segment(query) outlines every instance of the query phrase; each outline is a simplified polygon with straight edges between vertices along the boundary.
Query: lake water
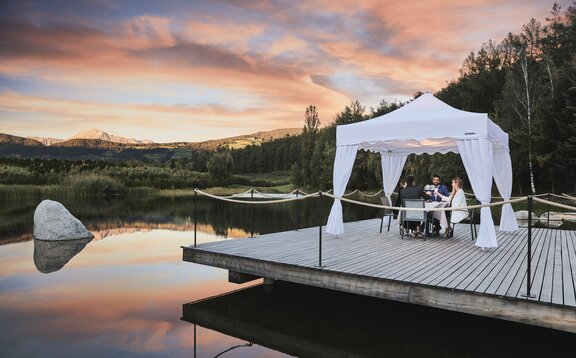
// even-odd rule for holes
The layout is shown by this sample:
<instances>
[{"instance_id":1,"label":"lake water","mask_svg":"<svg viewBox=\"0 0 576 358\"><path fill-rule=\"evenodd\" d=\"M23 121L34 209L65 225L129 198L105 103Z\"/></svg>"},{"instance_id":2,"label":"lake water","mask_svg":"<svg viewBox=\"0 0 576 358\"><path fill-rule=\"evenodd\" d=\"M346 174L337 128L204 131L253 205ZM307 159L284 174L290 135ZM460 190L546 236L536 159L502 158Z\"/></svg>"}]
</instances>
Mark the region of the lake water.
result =
<instances>
[{"instance_id":1,"label":"lake water","mask_svg":"<svg viewBox=\"0 0 576 358\"><path fill-rule=\"evenodd\" d=\"M181 246L193 244L194 202L192 197L151 197L99 199L52 198L61 202L97 236L86 244L52 246L32 240L33 212L42 197L1 198L0 223L0 357L63 356L101 357L106 356L234 357L335 356L455 356L530 356L537 354L553 356L573 347L575 335L560 332L364 297L280 283L272 290L254 283L239 285L227 283L227 271L183 262ZM319 208L318 199L298 203L257 206L224 203L202 198L198 204L198 243L231 239L317 225ZM377 209L345 210L347 221L379 216ZM324 201L324 217L331 203Z\"/></svg>"}]
</instances>

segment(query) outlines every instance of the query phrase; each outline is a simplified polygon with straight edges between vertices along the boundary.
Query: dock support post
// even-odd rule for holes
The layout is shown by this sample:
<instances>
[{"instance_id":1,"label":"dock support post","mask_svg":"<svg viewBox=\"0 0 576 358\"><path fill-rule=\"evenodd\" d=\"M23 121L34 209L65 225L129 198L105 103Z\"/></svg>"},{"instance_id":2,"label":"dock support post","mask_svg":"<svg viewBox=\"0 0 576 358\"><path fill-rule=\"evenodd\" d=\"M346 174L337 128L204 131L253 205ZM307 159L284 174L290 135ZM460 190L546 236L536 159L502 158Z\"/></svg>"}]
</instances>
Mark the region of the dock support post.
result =
<instances>
[{"instance_id":1,"label":"dock support post","mask_svg":"<svg viewBox=\"0 0 576 358\"><path fill-rule=\"evenodd\" d=\"M550 211L550 205L548 202L547 219L547 226L549 229L550 225L549 223ZM548 193L547 198L547 199L550 203L551 199L551 193Z\"/></svg>"},{"instance_id":2,"label":"dock support post","mask_svg":"<svg viewBox=\"0 0 576 358\"><path fill-rule=\"evenodd\" d=\"M528 200L528 232L527 255L527 279L526 283L527 287L527 293L520 296L525 297L528 299L531 298L535 298L535 295L531 294L531 259L532 225L533 197L529 195L527 198Z\"/></svg>"},{"instance_id":3,"label":"dock support post","mask_svg":"<svg viewBox=\"0 0 576 358\"><path fill-rule=\"evenodd\" d=\"M319 220L319 262L318 267L322 267L322 228L323 216L322 209L323 203L322 199L323 195L322 191L319 191L319 198L320 208L319 213L320 211Z\"/></svg>"},{"instance_id":4,"label":"dock support post","mask_svg":"<svg viewBox=\"0 0 576 358\"><path fill-rule=\"evenodd\" d=\"M198 246L197 245L197 215L198 217L197 210L197 201L198 203L197 194L197 189L195 189L194 192L195 192L194 199L194 247Z\"/></svg>"},{"instance_id":5,"label":"dock support post","mask_svg":"<svg viewBox=\"0 0 576 358\"><path fill-rule=\"evenodd\" d=\"M250 207L251 218L250 229L250 236L251 238L255 235L253 235L254 231L254 209L251 205ZM253 200L254 196L254 189L252 186L251 191L251 201Z\"/></svg>"},{"instance_id":6,"label":"dock support post","mask_svg":"<svg viewBox=\"0 0 576 358\"><path fill-rule=\"evenodd\" d=\"M298 215L297 222L297 227L296 231L298 231L300 230L301 222L301 210L297 210ZM299 196L299 188L297 188L296 191L296 198L300 197ZM296 201L297 208L300 209L300 205L302 205L298 202L300 201Z\"/></svg>"}]
</instances>

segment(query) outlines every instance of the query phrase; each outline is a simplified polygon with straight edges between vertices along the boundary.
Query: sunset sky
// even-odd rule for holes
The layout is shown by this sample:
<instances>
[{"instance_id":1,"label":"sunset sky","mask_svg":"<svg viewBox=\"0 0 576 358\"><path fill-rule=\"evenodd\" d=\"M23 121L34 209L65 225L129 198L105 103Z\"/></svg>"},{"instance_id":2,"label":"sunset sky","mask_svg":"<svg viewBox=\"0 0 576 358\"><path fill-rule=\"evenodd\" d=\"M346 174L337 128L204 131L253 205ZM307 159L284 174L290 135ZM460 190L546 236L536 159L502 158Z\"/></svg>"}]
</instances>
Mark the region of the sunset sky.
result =
<instances>
[{"instance_id":1,"label":"sunset sky","mask_svg":"<svg viewBox=\"0 0 576 358\"><path fill-rule=\"evenodd\" d=\"M351 1L326 0L290 1L195 1L185 0L163 1L127 0L44 1L0 0L0 132L16 135L66 138L89 128L99 128L111 134L163 142L208 140L279 128L302 127L305 108L311 104L317 106L322 124L332 123L334 115L356 98L369 109L382 101L408 100L415 91L437 91L456 77L465 57L490 39L500 42L508 32L517 33L532 17L544 23L554 2L541 0ZM559 0L565 10L573 1Z\"/></svg>"}]
</instances>

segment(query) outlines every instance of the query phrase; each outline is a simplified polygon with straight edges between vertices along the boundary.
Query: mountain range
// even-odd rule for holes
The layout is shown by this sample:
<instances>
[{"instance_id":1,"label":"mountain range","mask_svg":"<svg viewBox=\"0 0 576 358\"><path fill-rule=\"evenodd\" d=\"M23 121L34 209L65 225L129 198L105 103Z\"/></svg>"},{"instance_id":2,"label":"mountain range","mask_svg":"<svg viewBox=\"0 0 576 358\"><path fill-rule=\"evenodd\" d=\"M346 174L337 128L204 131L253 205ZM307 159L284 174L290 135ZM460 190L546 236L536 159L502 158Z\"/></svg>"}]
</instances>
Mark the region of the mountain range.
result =
<instances>
[{"instance_id":1,"label":"mountain range","mask_svg":"<svg viewBox=\"0 0 576 358\"><path fill-rule=\"evenodd\" d=\"M61 139L49 137L45 138L41 137L30 137L28 138L36 140L47 146L53 145L62 142L74 139L93 139L106 141L125 144L151 144L155 142L146 139L140 140L132 138L128 138L107 133L99 129L93 128L81 132L69 138L65 139Z\"/></svg>"},{"instance_id":2,"label":"mountain range","mask_svg":"<svg viewBox=\"0 0 576 358\"><path fill-rule=\"evenodd\" d=\"M96 128L92 128L76 134L66 139L61 139L50 137L21 137L8 134L0 133L0 143L8 143L35 146L39 145L50 146L87 146L92 147L101 145L106 147L110 146L101 142L108 142L125 145L128 147L157 147L170 148L187 147L206 150L214 150L224 146L234 149L244 148L249 145L258 145L262 143L287 136L301 135L302 129L296 128L279 129L268 131L262 131L250 134L205 141L201 142L186 142L156 143L150 140L144 139L143 140L113 135Z\"/></svg>"},{"instance_id":3,"label":"mountain range","mask_svg":"<svg viewBox=\"0 0 576 358\"><path fill-rule=\"evenodd\" d=\"M87 159L150 160L165 160L183 155L192 151L213 151L223 147L234 149L240 149L250 145L259 145L263 143L288 136L294 136L303 133L301 128L288 128L269 131L262 131L250 134L200 142L188 142L156 143L149 140L141 140L113 135L98 129L89 129L66 139L35 137L28 138L0 133L0 157L33 158L63 158L83 160Z\"/></svg>"}]
</instances>

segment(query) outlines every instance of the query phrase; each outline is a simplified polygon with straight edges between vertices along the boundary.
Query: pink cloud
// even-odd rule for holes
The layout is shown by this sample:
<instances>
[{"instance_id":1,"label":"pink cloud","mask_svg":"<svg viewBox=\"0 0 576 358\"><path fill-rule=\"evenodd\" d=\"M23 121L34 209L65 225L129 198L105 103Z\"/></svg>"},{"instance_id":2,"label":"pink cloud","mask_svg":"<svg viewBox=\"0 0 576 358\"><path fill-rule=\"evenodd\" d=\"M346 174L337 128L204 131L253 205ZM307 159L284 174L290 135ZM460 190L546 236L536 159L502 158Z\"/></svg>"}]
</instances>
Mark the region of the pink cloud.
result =
<instances>
[{"instance_id":1,"label":"pink cloud","mask_svg":"<svg viewBox=\"0 0 576 358\"><path fill-rule=\"evenodd\" d=\"M437 91L456 76L465 57L491 38L499 42L507 32L517 32L531 17L544 18L553 4L515 0L504 3L494 0L465 2L452 0L442 3L420 0L405 5L394 2L367 0L352 5L343 1L318 0L285 6L272 2L238 2L207 5L196 11L192 5L160 14L145 12L118 20L73 16L49 14L40 22L41 12L34 12L34 21L17 20L0 22L0 74L28 78L43 84L48 88L53 84L82 88L86 93L85 97L71 99L64 93L38 93L2 94L0 100L11 112L0 123L0 133L16 130L21 134L34 129L26 123L51 122L85 128L89 119L120 126L138 122L155 129L166 127L165 138L185 140L181 137L172 137L183 124L207 135L199 140L220 137L221 131L210 134L210 128L235 127L233 135L280 126L293 127L302 125L304 108L310 104L316 105L323 114L322 122L327 123L353 99L372 105L387 97L408 96L419 90ZM205 88L207 92L225 94L213 101L195 102L192 94L180 105L163 105L173 96L168 89L172 85ZM94 99L90 92L102 93L111 90L133 100L123 104ZM30 119L14 126L16 117Z\"/></svg>"}]
</instances>

